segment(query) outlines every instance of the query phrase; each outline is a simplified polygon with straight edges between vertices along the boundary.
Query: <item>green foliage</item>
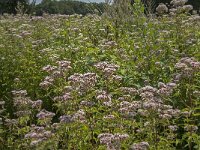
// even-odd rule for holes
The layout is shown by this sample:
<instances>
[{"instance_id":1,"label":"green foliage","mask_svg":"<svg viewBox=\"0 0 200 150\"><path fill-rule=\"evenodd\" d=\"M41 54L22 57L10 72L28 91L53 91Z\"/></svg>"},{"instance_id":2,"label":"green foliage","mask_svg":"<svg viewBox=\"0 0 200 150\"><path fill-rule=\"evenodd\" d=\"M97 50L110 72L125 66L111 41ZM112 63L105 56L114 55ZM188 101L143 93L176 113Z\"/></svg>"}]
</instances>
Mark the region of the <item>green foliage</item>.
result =
<instances>
[{"instance_id":1,"label":"green foliage","mask_svg":"<svg viewBox=\"0 0 200 150\"><path fill-rule=\"evenodd\" d=\"M1 0L0 3L0 14L5 13L10 13L15 14L17 13L16 9L18 4L24 5L23 6L26 10L28 7L29 1L27 0Z\"/></svg>"},{"instance_id":2,"label":"green foliage","mask_svg":"<svg viewBox=\"0 0 200 150\"><path fill-rule=\"evenodd\" d=\"M98 11L99 15L102 11L103 13L104 5L106 4L102 3L87 3L76 1L62 0L60 1L44 0L39 4L35 6L34 10L37 16L38 15L42 15L43 13L56 14L65 14L70 15L76 13L76 14L80 14L85 15L89 13L96 13L95 10Z\"/></svg>"},{"instance_id":3,"label":"green foliage","mask_svg":"<svg viewBox=\"0 0 200 150\"><path fill-rule=\"evenodd\" d=\"M117 5L108 12L101 16L95 14L91 15L55 15L45 14L41 17L22 15L13 16L5 14L0 19L0 149L36 149L40 150L51 149L86 149L102 150L109 149L124 150L129 149L172 150L176 149L191 150L200 148L200 55L199 51L200 43L200 23L198 15L191 15L186 12L172 15L164 14L147 17L142 3L138 0L132 7L126 4L122 6ZM53 7L49 1L43 1L42 5ZM119 10L120 20L116 16L115 10ZM127 14L131 14L128 19L123 17ZM64 0L59 7L64 6ZM59 10L53 9L52 13Z\"/></svg>"}]
</instances>

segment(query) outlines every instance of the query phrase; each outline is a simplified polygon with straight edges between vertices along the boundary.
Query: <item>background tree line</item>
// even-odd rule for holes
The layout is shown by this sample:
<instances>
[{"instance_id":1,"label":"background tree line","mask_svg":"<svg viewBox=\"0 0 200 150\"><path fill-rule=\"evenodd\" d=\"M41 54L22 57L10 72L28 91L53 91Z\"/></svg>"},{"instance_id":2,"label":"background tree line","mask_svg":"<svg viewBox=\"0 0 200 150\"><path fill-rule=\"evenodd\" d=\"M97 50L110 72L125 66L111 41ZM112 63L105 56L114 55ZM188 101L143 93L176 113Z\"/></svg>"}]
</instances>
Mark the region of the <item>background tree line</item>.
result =
<instances>
[{"instance_id":1,"label":"background tree line","mask_svg":"<svg viewBox=\"0 0 200 150\"><path fill-rule=\"evenodd\" d=\"M77 14L81 14L85 15L89 13L94 13L95 11L95 10L99 12L103 12L105 3L87 3L78 1L64 0L57 1L55 0L43 0L41 3L35 6L34 10L37 16L38 15L42 15L43 11L44 12L51 14L65 14L70 15L75 13Z\"/></svg>"},{"instance_id":2,"label":"background tree line","mask_svg":"<svg viewBox=\"0 0 200 150\"><path fill-rule=\"evenodd\" d=\"M11 13L16 14L17 10L16 11L18 3L22 3L20 4L26 9L28 9L29 5L29 1L27 0L0 0L0 14L5 13Z\"/></svg>"},{"instance_id":3,"label":"background tree line","mask_svg":"<svg viewBox=\"0 0 200 150\"><path fill-rule=\"evenodd\" d=\"M96 11L100 12L99 13L103 12L105 4L106 3L87 3L78 1L68 0L58 0L60 1L52 0L44 0L39 4L36 5L36 1L35 0L31 2L28 0L0 0L0 14L5 13L17 14L16 13L20 3L20 9L23 9L24 12L29 13L33 13L36 15L42 15L43 13L56 14L65 14L70 15L75 13L78 14L82 14L84 15L89 13L93 13Z\"/></svg>"},{"instance_id":4,"label":"background tree line","mask_svg":"<svg viewBox=\"0 0 200 150\"><path fill-rule=\"evenodd\" d=\"M56 14L65 14L70 15L75 13L84 15L90 13L94 13L98 11L100 13L102 13L104 10L106 4L104 3L87 3L78 1L68 0L58 0L60 1L52 0L44 0L39 4L35 5L36 0L32 0L31 4L29 0L0 0L0 14L5 13L9 13L16 14L17 12L17 7L20 2L20 9L23 9L24 12L29 13L35 13L35 15L42 15L45 11L45 13ZM155 9L155 7L160 3L167 3L169 4L171 0L142 0L144 4L146 4L150 1L153 5L152 4L154 11ZM199 10L200 8L200 0L188 0L188 4L191 4L194 8L195 10ZM134 0L130 0L132 5L134 2Z\"/></svg>"}]
</instances>

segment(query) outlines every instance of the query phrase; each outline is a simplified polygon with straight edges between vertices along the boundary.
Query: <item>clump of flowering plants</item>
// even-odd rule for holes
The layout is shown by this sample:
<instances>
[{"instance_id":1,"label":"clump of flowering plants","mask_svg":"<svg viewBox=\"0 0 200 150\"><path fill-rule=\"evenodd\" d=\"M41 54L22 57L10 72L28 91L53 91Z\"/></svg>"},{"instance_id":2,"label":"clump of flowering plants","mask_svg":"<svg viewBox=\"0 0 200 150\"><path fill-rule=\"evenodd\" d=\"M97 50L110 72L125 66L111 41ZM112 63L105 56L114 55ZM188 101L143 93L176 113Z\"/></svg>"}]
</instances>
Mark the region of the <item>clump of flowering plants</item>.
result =
<instances>
[{"instance_id":1,"label":"clump of flowering plants","mask_svg":"<svg viewBox=\"0 0 200 150\"><path fill-rule=\"evenodd\" d=\"M157 14L144 14L144 7L140 1L136 1L133 7L117 5L116 9L123 9L119 17L124 20L120 21L112 10L102 16L92 15L51 15L45 14L41 17L22 15L13 16L5 14L0 17L0 143L0 149L68 149L121 150L125 149L138 150L187 149L191 150L200 148L200 75L200 25L200 15L189 13L193 6L187 5L186 0L173 0L169 7L162 3L156 8ZM122 17L131 12L129 18Z\"/></svg>"}]
</instances>

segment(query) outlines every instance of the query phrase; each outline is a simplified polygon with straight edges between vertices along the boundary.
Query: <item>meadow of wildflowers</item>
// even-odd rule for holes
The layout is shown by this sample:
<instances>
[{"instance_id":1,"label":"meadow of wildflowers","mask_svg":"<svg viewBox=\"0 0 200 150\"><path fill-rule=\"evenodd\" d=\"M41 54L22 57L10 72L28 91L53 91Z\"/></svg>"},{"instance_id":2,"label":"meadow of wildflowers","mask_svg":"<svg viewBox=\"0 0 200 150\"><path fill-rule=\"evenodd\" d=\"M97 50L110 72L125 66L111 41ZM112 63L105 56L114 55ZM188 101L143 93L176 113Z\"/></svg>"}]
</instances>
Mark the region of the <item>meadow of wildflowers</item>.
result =
<instances>
[{"instance_id":1,"label":"meadow of wildflowers","mask_svg":"<svg viewBox=\"0 0 200 150\"><path fill-rule=\"evenodd\" d=\"M156 9L156 15L150 15L144 14L144 6L138 1L133 5L131 16L126 16L120 11L120 18L110 11L102 16L94 15L83 16L79 15L51 15L45 14L41 17L22 15L13 16L5 14L0 17L0 150L25 150L29 149L44 150L144 150L200 150L200 16L193 11L193 13L187 13L192 11L192 6L186 4L186 0L173 0L170 8L164 4L160 4Z\"/></svg>"}]
</instances>

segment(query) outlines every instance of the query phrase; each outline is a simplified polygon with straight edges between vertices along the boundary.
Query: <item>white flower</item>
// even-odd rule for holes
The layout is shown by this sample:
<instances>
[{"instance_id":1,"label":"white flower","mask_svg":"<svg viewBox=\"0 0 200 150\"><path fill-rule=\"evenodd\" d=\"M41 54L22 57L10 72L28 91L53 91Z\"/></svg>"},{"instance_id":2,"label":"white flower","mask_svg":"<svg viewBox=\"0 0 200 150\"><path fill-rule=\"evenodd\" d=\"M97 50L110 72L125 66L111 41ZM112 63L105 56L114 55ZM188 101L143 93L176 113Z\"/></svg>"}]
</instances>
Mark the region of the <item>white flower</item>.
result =
<instances>
[{"instance_id":1,"label":"white flower","mask_svg":"<svg viewBox=\"0 0 200 150\"><path fill-rule=\"evenodd\" d=\"M168 12L168 9L166 5L162 3L160 3L156 9L156 11L160 14L162 14Z\"/></svg>"}]
</instances>

